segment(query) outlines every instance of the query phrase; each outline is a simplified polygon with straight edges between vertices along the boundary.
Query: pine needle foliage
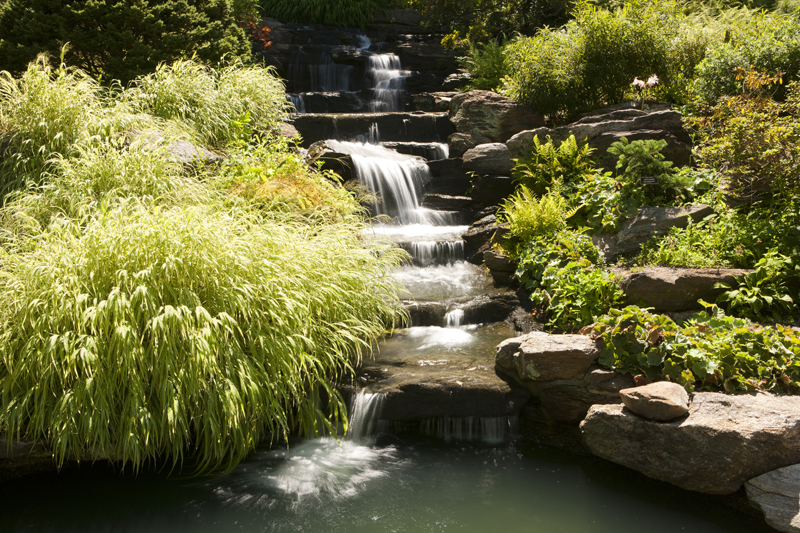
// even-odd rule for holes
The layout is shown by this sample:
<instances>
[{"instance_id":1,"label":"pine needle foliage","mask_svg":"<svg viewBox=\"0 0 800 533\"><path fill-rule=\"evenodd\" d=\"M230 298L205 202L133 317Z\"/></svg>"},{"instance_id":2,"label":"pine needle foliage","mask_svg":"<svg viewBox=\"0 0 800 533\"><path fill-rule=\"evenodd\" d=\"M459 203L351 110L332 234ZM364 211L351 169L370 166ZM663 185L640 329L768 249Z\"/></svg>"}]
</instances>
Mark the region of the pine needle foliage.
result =
<instances>
[{"instance_id":1,"label":"pine needle foliage","mask_svg":"<svg viewBox=\"0 0 800 533\"><path fill-rule=\"evenodd\" d=\"M59 465L69 458L107 458L138 469L166 455L178 466L187 453L200 471L231 467L268 435L280 436L331 428L331 424L345 419L341 398L329 383L342 376L396 317L395 287L385 272L398 256L374 253L349 226L308 227L265 224L261 218L240 210L224 211L201 207L151 208L133 200L108 212L100 211L88 221L54 225L22 253L0 252L0 388L3 397L0 424L12 435L49 443ZM320 409L321 394L330 399L330 417Z\"/></svg>"},{"instance_id":2,"label":"pine needle foliage","mask_svg":"<svg viewBox=\"0 0 800 533\"><path fill-rule=\"evenodd\" d=\"M373 0L338 0L334 2L327 0L261 0L260 4L264 15L284 22L297 23L320 24L350 27L362 27L371 20L377 11L385 8L385 2Z\"/></svg>"}]
</instances>

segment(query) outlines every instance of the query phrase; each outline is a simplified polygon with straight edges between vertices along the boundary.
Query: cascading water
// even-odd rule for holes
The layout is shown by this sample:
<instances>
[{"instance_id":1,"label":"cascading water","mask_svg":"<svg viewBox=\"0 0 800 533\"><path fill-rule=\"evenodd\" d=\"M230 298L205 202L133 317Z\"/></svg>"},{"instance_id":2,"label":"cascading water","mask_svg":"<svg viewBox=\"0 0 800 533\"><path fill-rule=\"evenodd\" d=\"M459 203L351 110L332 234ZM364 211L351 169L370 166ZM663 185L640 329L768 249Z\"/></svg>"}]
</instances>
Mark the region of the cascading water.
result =
<instances>
[{"instance_id":1,"label":"cascading water","mask_svg":"<svg viewBox=\"0 0 800 533\"><path fill-rule=\"evenodd\" d=\"M500 443L506 441L513 433L517 424L516 417L441 417L429 419L422 422L421 432L426 435L436 437L447 441L482 441L488 443Z\"/></svg>"},{"instance_id":2,"label":"cascading water","mask_svg":"<svg viewBox=\"0 0 800 533\"><path fill-rule=\"evenodd\" d=\"M346 92L351 90L351 77L354 70L353 66L335 63L329 53L325 52L319 53L306 52L302 48L293 55L288 70L288 76L293 92L297 93L304 92Z\"/></svg>"},{"instance_id":3,"label":"cascading water","mask_svg":"<svg viewBox=\"0 0 800 533\"><path fill-rule=\"evenodd\" d=\"M378 425L385 395L380 393L369 393L362 389L353 398L350 413L348 435L349 439L357 443L362 443L371 440L375 435Z\"/></svg>"},{"instance_id":4,"label":"cascading water","mask_svg":"<svg viewBox=\"0 0 800 533\"><path fill-rule=\"evenodd\" d=\"M462 325L465 313L464 313L463 309L454 309L446 313L445 318L446 327L450 328L454 328L459 327Z\"/></svg>"},{"instance_id":5,"label":"cascading water","mask_svg":"<svg viewBox=\"0 0 800 533\"><path fill-rule=\"evenodd\" d=\"M368 61L367 76L371 83L371 88L373 95L370 105L370 110L374 112L395 112L403 110L405 103L405 78L411 74L402 69L399 57L394 54L378 54L369 57Z\"/></svg>"},{"instance_id":6,"label":"cascading water","mask_svg":"<svg viewBox=\"0 0 800 533\"><path fill-rule=\"evenodd\" d=\"M409 252L413 259L414 265L424 267L435 265L450 265L458 261L464 261L464 242L460 240L458 241L421 241L400 243L400 247Z\"/></svg>"}]
</instances>

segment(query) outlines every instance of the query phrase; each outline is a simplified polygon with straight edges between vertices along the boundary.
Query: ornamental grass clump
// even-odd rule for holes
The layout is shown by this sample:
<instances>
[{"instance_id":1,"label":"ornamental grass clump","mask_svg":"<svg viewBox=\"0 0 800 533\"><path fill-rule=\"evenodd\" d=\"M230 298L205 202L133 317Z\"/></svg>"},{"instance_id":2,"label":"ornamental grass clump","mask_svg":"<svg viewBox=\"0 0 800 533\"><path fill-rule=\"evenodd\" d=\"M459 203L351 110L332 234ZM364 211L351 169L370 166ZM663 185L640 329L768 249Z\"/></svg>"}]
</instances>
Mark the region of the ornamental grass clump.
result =
<instances>
[{"instance_id":1,"label":"ornamental grass clump","mask_svg":"<svg viewBox=\"0 0 800 533\"><path fill-rule=\"evenodd\" d=\"M225 148L227 144L249 137L254 132L273 134L290 105L285 97L283 84L271 68L247 67L238 62L218 69L212 69L194 60L181 60L173 63L160 65L153 74L134 80L131 87L123 93L123 99L139 112L150 114L161 119L178 121L187 125L196 141L214 148Z\"/></svg>"},{"instance_id":2,"label":"ornamental grass clump","mask_svg":"<svg viewBox=\"0 0 800 533\"><path fill-rule=\"evenodd\" d=\"M0 249L0 389L2 393L0 424L9 435L48 443L59 465L69 458L108 459L138 469L167 456L177 468L187 457L198 471L232 467L265 438L327 430L346 420L344 403L330 383L349 372L373 340L393 324L399 307L394 284L386 272L395 265L401 252L374 251L350 225L309 226L265 223L263 218L240 208L224 210L206 206L159 208L132 200L78 222L61 222L32 237L16 237L34 241Z\"/></svg>"}]
</instances>

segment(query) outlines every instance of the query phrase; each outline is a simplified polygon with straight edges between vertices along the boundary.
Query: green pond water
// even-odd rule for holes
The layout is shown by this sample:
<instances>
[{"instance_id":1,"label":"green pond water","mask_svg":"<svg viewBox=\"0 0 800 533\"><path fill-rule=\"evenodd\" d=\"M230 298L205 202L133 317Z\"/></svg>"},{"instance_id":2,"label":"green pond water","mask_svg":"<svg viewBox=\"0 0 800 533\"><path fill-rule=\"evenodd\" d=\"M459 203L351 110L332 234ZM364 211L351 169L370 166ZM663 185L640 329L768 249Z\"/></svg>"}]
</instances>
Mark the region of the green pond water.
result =
<instances>
[{"instance_id":1,"label":"green pond water","mask_svg":"<svg viewBox=\"0 0 800 533\"><path fill-rule=\"evenodd\" d=\"M165 474L141 473L137 476L115 472L97 465L50 475L35 476L0 487L3 531L92 532L463 532L748 532L771 531L758 518L732 511L714 498L690 493L594 459L578 459L540 449L514 446L446 445L432 441L390 441L364 445L319 438L282 449L258 451L228 475L199 479L168 478Z\"/></svg>"}]
</instances>

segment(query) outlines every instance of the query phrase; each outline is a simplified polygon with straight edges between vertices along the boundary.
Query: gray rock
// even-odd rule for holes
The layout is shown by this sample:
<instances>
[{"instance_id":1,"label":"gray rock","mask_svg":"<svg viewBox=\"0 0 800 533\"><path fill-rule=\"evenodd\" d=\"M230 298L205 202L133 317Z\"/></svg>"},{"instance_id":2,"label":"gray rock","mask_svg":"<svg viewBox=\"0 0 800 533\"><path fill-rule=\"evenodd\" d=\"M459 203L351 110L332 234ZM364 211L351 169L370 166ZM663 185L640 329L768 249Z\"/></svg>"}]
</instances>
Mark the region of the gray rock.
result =
<instances>
[{"instance_id":1,"label":"gray rock","mask_svg":"<svg viewBox=\"0 0 800 533\"><path fill-rule=\"evenodd\" d=\"M505 321L512 313L516 309L520 306L520 301L518 295L514 292L509 291L504 293L479 296L464 304L457 306L464 311L463 324L474 324L498 322Z\"/></svg>"},{"instance_id":2,"label":"gray rock","mask_svg":"<svg viewBox=\"0 0 800 533\"><path fill-rule=\"evenodd\" d=\"M697 302L701 299L708 302L713 302L717 296L723 293L725 289L715 289L714 285L719 282L730 283L734 281L733 276L742 276L749 271L740 269L689 269L662 267L649 267L640 272L625 274L619 284L626 295L626 304L654 308L657 313L672 312L682 312L702 309L702 305Z\"/></svg>"},{"instance_id":3,"label":"gray rock","mask_svg":"<svg viewBox=\"0 0 800 533\"><path fill-rule=\"evenodd\" d=\"M591 371L589 375L588 386L588 391L600 394L617 394L624 389L634 387L635 383L633 377L627 374L621 374L617 372L598 368Z\"/></svg>"},{"instance_id":4,"label":"gray rock","mask_svg":"<svg viewBox=\"0 0 800 533\"><path fill-rule=\"evenodd\" d=\"M689 410L689 397L684 387L676 383L664 382L658 382L643 386L624 389L619 393L625 406L636 414L652 420L665 421L672 420L686 414Z\"/></svg>"},{"instance_id":5,"label":"gray rock","mask_svg":"<svg viewBox=\"0 0 800 533\"><path fill-rule=\"evenodd\" d=\"M776 530L792 533L800 533L800 464L795 464L766 473L748 481L745 485L747 495L751 504L763 512L767 523Z\"/></svg>"},{"instance_id":6,"label":"gray rock","mask_svg":"<svg viewBox=\"0 0 800 533\"><path fill-rule=\"evenodd\" d=\"M594 342L586 335L555 335L539 332L535 332L507 340L498 345L495 359L497 370L523 383L527 381L569 380L583 379L598 356L598 351Z\"/></svg>"},{"instance_id":7,"label":"gray rock","mask_svg":"<svg viewBox=\"0 0 800 533\"><path fill-rule=\"evenodd\" d=\"M596 115L587 116L576 122L553 129L542 127L521 132L510 138L507 142L512 157L517 158L529 151L534 137L538 136L541 143L545 143L548 134L556 145L565 140L572 134L580 141L587 140L590 146L598 151L594 154L603 166L613 168L615 164L614 157L606 155L609 145L625 136L629 141L644 139L662 139L667 141L667 147L662 152L668 160L679 166L689 164L692 144L690 135L684 130L680 112L672 110L665 110L648 113L630 109L619 109Z\"/></svg>"},{"instance_id":8,"label":"gray rock","mask_svg":"<svg viewBox=\"0 0 800 533\"><path fill-rule=\"evenodd\" d=\"M669 422L652 421L636 415L621 405L594 405L581 425L583 442L595 455L689 490L713 494L728 494L736 491L748 480L773 470L800 462L800 396L785 396L762 393L731 395L716 393L695 393L687 417Z\"/></svg>"},{"instance_id":9,"label":"gray rock","mask_svg":"<svg viewBox=\"0 0 800 533\"><path fill-rule=\"evenodd\" d=\"M409 314L409 321L411 326L442 326L444 323L444 318L447 311L447 305L440 302L425 302L403 301L403 306Z\"/></svg>"},{"instance_id":10,"label":"gray rock","mask_svg":"<svg viewBox=\"0 0 800 533\"><path fill-rule=\"evenodd\" d=\"M367 102L360 97L357 93L349 92L307 92L294 95L302 100L303 106L297 112L310 113L357 113L367 110Z\"/></svg>"},{"instance_id":11,"label":"gray rock","mask_svg":"<svg viewBox=\"0 0 800 533\"><path fill-rule=\"evenodd\" d=\"M448 146L451 157L460 157L468 150L475 147L479 144L483 144L489 142L488 138L482 135L476 136L464 133L453 133L448 138Z\"/></svg>"},{"instance_id":12,"label":"gray rock","mask_svg":"<svg viewBox=\"0 0 800 533\"><path fill-rule=\"evenodd\" d=\"M488 269L503 272L510 272L512 273L516 271L516 264L507 257L495 251L488 251L484 253L484 261Z\"/></svg>"},{"instance_id":13,"label":"gray rock","mask_svg":"<svg viewBox=\"0 0 800 533\"><path fill-rule=\"evenodd\" d=\"M423 198L422 205L423 207L436 210L453 210L468 209L472 203L472 198L467 196L456 196L440 194L425 194Z\"/></svg>"},{"instance_id":14,"label":"gray rock","mask_svg":"<svg viewBox=\"0 0 800 533\"><path fill-rule=\"evenodd\" d=\"M505 176L484 175L474 180L471 195L475 205L480 207L500 204L515 192L516 185L511 177Z\"/></svg>"},{"instance_id":15,"label":"gray rock","mask_svg":"<svg viewBox=\"0 0 800 533\"><path fill-rule=\"evenodd\" d=\"M592 405L603 404L616 404L620 403L619 395L609 395L594 393L587 388L584 381L564 382L554 382L543 387L539 393L539 399L541 407L548 420L552 423L557 423L575 425L579 424L585 417Z\"/></svg>"},{"instance_id":16,"label":"gray rock","mask_svg":"<svg viewBox=\"0 0 800 533\"><path fill-rule=\"evenodd\" d=\"M482 264L484 261L484 256L485 252L489 251L493 245L499 243L504 237L508 231L507 225L499 224L495 223L495 216L491 214L491 219L484 218L485 222L480 223L476 223L461 237L465 242L465 257L468 262L475 264Z\"/></svg>"},{"instance_id":17,"label":"gray rock","mask_svg":"<svg viewBox=\"0 0 800 533\"><path fill-rule=\"evenodd\" d=\"M511 158L508 149L504 143L490 143L479 145L466 151L463 156L463 167L468 170L483 175L493 174L494 175L509 175L514 167L514 163Z\"/></svg>"},{"instance_id":18,"label":"gray rock","mask_svg":"<svg viewBox=\"0 0 800 533\"><path fill-rule=\"evenodd\" d=\"M676 207L641 207L637 216L626 221L616 235L608 234L597 234L592 237L594 243L604 255L607 261L612 262L620 255L637 253L643 244L654 237L666 235L672 227L685 228L690 220L697 222L714 213L713 208L704 205Z\"/></svg>"},{"instance_id":19,"label":"gray rock","mask_svg":"<svg viewBox=\"0 0 800 533\"><path fill-rule=\"evenodd\" d=\"M459 95L452 98L450 108L450 118L457 132L470 134L474 136L481 135L487 137L490 142L505 142L518 132L539 127L544 125L544 120L540 115L529 108L521 105L508 98L489 91L473 90Z\"/></svg>"}]
</instances>

